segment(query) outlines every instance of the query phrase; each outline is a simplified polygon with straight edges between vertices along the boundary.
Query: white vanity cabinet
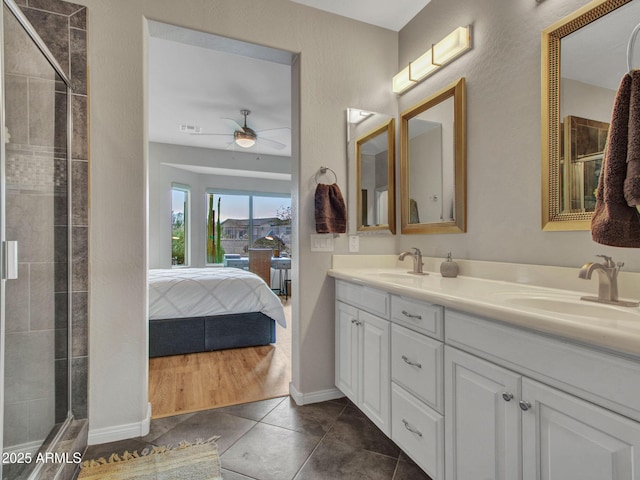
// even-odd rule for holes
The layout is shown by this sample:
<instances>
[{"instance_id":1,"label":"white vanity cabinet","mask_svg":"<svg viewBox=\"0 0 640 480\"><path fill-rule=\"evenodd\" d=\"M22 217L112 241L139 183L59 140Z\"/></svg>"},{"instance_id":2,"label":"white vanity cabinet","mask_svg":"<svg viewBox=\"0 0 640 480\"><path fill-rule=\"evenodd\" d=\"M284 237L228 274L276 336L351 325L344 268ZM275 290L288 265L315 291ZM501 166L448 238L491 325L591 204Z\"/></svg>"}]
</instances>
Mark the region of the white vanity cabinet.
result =
<instances>
[{"instance_id":1,"label":"white vanity cabinet","mask_svg":"<svg viewBox=\"0 0 640 480\"><path fill-rule=\"evenodd\" d=\"M612 380L602 375L614 366L623 367L613 380L620 387L618 392L611 392L614 400L630 398L629 392L638 390L637 384L628 384L637 380L640 370L635 362L622 358L456 312L447 313L447 342L457 347L445 346L446 480L474 480L478 478L489 478L497 480L640 480L640 423L608 409L613 405L610 396L603 400L608 408L577 397L599 398L603 383L611 386ZM633 400L617 408L629 413L638 409L638 400ZM545 369L546 365L561 358L554 369ZM620 377L620 373L629 373L630 377ZM508 337L510 344L502 342ZM474 354L465 353L458 347Z\"/></svg>"},{"instance_id":2,"label":"white vanity cabinet","mask_svg":"<svg viewBox=\"0 0 640 480\"><path fill-rule=\"evenodd\" d=\"M335 337L336 359L335 370L337 387L357 406L386 434L390 437L390 331L389 310L389 295L376 289L341 281L336 281L336 328Z\"/></svg>"}]
</instances>

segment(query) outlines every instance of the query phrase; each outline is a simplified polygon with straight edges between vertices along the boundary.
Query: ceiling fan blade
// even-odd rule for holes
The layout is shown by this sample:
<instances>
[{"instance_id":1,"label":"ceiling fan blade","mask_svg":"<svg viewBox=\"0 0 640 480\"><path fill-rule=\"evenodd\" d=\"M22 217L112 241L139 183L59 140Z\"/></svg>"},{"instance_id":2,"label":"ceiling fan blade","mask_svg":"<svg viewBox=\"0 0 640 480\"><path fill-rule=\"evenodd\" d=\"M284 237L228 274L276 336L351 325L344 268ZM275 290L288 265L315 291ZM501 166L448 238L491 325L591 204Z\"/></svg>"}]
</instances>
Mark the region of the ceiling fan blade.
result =
<instances>
[{"instance_id":1,"label":"ceiling fan blade","mask_svg":"<svg viewBox=\"0 0 640 480\"><path fill-rule=\"evenodd\" d=\"M225 117L222 117L222 120L225 120L228 125L235 130L244 131L244 127L243 127L233 119Z\"/></svg>"},{"instance_id":2,"label":"ceiling fan blade","mask_svg":"<svg viewBox=\"0 0 640 480\"><path fill-rule=\"evenodd\" d=\"M288 146L286 144L272 140L260 137L258 137L256 141L260 143L275 149L280 150L284 149Z\"/></svg>"},{"instance_id":3,"label":"ceiling fan blade","mask_svg":"<svg viewBox=\"0 0 640 480\"><path fill-rule=\"evenodd\" d=\"M288 127L280 127L278 128L273 128L256 131L256 133L264 137L274 137L287 135L290 136L291 134L291 129Z\"/></svg>"}]
</instances>

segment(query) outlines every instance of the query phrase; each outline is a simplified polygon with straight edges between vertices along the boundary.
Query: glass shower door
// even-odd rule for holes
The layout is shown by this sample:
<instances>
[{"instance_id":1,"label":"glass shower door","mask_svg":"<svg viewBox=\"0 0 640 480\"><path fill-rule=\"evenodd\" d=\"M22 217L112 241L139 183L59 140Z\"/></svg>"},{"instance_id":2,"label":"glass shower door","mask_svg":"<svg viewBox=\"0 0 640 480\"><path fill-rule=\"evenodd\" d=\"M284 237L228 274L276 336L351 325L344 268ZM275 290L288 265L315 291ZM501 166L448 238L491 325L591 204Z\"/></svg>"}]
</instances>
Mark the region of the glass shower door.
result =
<instances>
[{"instance_id":1,"label":"glass shower door","mask_svg":"<svg viewBox=\"0 0 640 480\"><path fill-rule=\"evenodd\" d=\"M69 216L68 179L68 93L67 86L20 22L7 7L3 5L3 68L4 148L2 176L4 240L18 242L17 278L4 280L4 379L3 458L19 459L21 455L36 455L39 450L51 442L69 416L69 277L68 261L69 253L68 220ZM27 478L34 464L12 462L3 466L3 479Z\"/></svg>"}]
</instances>

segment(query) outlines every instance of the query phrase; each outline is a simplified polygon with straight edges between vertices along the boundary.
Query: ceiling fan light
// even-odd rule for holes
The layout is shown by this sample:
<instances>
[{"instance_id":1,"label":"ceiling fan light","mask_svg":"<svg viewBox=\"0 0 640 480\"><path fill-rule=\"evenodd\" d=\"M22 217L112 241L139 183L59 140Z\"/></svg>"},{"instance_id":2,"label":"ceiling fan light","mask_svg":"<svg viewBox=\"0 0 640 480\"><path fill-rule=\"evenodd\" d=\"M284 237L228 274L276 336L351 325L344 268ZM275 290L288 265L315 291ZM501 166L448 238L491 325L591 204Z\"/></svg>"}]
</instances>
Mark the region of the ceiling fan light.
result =
<instances>
[{"instance_id":1,"label":"ceiling fan light","mask_svg":"<svg viewBox=\"0 0 640 480\"><path fill-rule=\"evenodd\" d=\"M256 135L250 132L236 131L235 130L234 135L235 143L239 146L245 148L250 148L255 144L256 140Z\"/></svg>"}]
</instances>

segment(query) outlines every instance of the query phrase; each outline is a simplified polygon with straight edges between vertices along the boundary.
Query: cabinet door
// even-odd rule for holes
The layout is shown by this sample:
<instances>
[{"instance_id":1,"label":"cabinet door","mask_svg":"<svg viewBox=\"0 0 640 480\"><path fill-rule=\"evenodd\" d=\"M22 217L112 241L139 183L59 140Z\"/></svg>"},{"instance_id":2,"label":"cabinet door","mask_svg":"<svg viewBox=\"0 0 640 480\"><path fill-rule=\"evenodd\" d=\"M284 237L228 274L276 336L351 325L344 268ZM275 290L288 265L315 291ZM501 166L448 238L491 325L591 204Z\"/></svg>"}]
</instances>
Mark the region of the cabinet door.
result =
<instances>
[{"instance_id":1,"label":"cabinet door","mask_svg":"<svg viewBox=\"0 0 640 480\"><path fill-rule=\"evenodd\" d=\"M390 436L390 322L379 318L360 310L359 316L362 341L361 345L362 349L360 375L360 408L384 433Z\"/></svg>"},{"instance_id":2,"label":"cabinet door","mask_svg":"<svg viewBox=\"0 0 640 480\"><path fill-rule=\"evenodd\" d=\"M529 379L524 378L521 397L532 406L522 413L523 433L523 464L524 480L636 480L640 479L640 425L615 413Z\"/></svg>"},{"instance_id":3,"label":"cabinet door","mask_svg":"<svg viewBox=\"0 0 640 480\"><path fill-rule=\"evenodd\" d=\"M359 349L358 338L359 328L357 324L358 320L358 309L340 302L336 302L336 322L335 351L336 357L335 362L335 378L336 386L353 402L357 405L359 401L358 394L358 383Z\"/></svg>"},{"instance_id":4,"label":"cabinet door","mask_svg":"<svg viewBox=\"0 0 640 480\"><path fill-rule=\"evenodd\" d=\"M520 389L520 376L510 371L450 347L445 346L445 471L447 480L476 480L481 479L504 480L518 480L522 478L521 455L520 411L518 404Z\"/></svg>"}]
</instances>

